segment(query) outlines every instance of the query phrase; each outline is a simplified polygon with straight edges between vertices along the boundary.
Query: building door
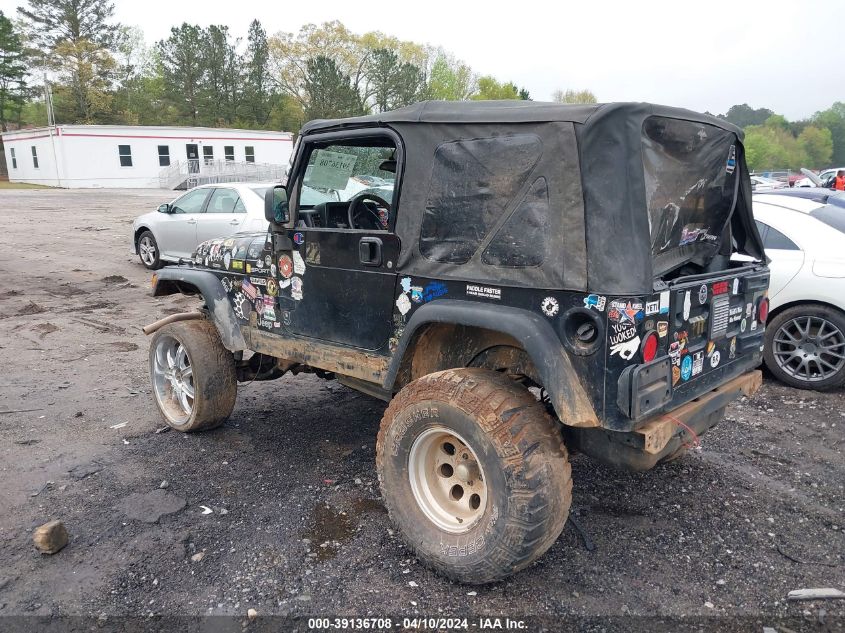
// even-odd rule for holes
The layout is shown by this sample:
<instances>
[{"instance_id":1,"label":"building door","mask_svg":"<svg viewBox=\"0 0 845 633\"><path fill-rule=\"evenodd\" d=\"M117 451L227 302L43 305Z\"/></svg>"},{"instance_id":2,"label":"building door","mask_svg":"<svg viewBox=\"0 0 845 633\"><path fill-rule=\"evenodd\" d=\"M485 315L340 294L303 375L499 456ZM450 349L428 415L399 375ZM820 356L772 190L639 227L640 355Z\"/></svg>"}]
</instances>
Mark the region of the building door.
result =
<instances>
[{"instance_id":1,"label":"building door","mask_svg":"<svg viewBox=\"0 0 845 633\"><path fill-rule=\"evenodd\" d=\"M188 161L188 172L192 174L199 172L199 152L197 144L186 144L186 153Z\"/></svg>"}]
</instances>

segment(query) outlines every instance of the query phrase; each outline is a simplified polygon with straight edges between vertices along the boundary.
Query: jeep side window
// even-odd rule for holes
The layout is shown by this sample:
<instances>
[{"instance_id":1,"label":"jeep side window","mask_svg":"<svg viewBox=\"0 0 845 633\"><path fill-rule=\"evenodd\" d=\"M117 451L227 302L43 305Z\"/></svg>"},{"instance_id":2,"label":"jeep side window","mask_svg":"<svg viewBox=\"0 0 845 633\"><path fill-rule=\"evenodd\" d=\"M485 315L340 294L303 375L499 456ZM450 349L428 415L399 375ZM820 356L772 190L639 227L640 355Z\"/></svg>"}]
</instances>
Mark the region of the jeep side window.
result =
<instances>
[{"instance_id":1,"label":"jeep side window","mask_svg":"<svg viewBox=\"0 0 845 633\"><path fill-rule=\"evenodd\" d=\"M386 230L393 208L396 173L395 146L388 137L376 137L338 143L316 145L310 149L304 173L301 177L298 196L299 224L313 228ZM355 226L349 226L349 203L357 198L361 200L354 213Z\"/></svg>"}]
</instances>

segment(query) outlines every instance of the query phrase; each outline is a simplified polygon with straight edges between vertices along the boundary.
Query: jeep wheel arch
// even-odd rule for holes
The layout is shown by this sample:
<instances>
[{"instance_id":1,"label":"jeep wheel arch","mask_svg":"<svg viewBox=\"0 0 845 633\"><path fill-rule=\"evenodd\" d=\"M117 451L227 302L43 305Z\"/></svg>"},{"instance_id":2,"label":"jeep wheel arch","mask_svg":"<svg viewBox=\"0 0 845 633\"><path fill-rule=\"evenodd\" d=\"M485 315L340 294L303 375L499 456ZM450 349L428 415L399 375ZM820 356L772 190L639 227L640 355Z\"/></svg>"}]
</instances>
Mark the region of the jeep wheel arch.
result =
<instances>
[{"instance_id":1,"label":"jeep wheel arch","mask_svg":"<svg viewBox=\"0 0 845 633\"><path fill-rule=\"evenodd\" d=\"M247 350L247 346L233 308L218 277L213 272L180 267L166 267L158 272L152 296L162 296L179 293L188 295L200 294L225 348L232 352Z\"/></svg>"},{"instance_id":2,"label":"jeep wheel arch","mask_svg":"<svg viewBox=\"0 0 845 633\"><path fill-rule=\"evenodd\" d=\"M480 328L499 337L486 337L484 346L463 350L469 356L465 365L484 364L483 352L498 347L509 347L515 351L496 350L490 354L514 353L524 367L527 375L546 388L558 417L564 424L585 427L599 426L599 422L589 398L582 385L567 353L549 322L542 317L529 311L506 306L489 306L467 301L443 299L423 305L415 311L405 328L383 382L383 388L394 393L417 374L423 374L450 368L449 359L440 355L437 342L429 339L428 333L441 331L445 328ZM424 368L411 368L413 360L421 356L428 356ZM462 349L449 354L450 358L461 354ZM524 350L523 360L519 359L518 350ZM525 364L524 354L530 362ZM417 350L427 353L418 355Z\"/></svg>"}]
</instances>

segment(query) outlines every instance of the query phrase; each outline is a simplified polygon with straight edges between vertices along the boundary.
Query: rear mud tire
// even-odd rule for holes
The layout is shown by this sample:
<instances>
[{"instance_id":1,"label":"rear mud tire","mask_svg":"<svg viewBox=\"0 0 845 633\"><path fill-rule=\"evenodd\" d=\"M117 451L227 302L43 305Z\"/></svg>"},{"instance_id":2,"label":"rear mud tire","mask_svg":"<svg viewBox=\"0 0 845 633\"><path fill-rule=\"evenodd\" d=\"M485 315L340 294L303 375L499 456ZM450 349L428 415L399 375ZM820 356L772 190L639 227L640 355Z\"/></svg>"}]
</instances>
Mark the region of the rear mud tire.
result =
<instances>
[{"instance_id":1,"label":"rear mud tire","mask_svg":"<svg viewBox=\"0 0 845 633\"><path fill-rule=\"evenodd\" d=\"M384 414L378 436L376 460L381 491L391 519L397 525L404 540L424 564L455 581L473 584L493 583L527 567L551 547L560 534L567 520L572 498L571 468L559 425L529 391L502 374L484 369L469 368L432 373L409 384L397 394ZM477 461L476 475L484 481L483 504L465 526L446 528L436 523L420 498L420 484L414 484L412 458L423 439L439 432L459 438Z\"/></svg>"},{"instance_id":2,"label":"rear mud tire","mask_svg":"<svg viewBox=\"0 0 845 633\"><path fill-rule=\"evenodd\" d=\"M149 358L154 399L161 415L170 427L181 432L191 432L216 428L226 421L234 408L237 391L236 371L233 355L223 346L215 326L204 318L168 324L155 332L151 338ZM166 353L171 349L174 356L182 356L182 349L187 359L182 361L181 365L190 368L189 376L184 370L177 383L183 386L175 389L169 377L161 378L162 369L172 377ZM178 395L186 387L193 393L192 397L181 399Z\"/></svg>"}]
</instances>

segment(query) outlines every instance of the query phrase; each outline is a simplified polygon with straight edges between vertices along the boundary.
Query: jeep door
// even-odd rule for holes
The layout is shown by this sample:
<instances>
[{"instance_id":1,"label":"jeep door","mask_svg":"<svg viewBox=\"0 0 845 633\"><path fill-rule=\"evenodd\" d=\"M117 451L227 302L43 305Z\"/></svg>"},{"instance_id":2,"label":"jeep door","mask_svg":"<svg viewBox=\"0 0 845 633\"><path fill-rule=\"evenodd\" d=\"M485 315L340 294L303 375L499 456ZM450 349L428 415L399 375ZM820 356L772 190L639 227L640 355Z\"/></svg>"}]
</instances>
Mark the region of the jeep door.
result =
<instances>
[{"instance_id":1,"label":"jeep door","mask_svg":"<svg viewBox=\"0 0 845 633\"><path fill-rule=\"evenodd\" d=\"M291 205L297 225L286 233L293 248L290 265L285 260L278 265L279 283L283 288L290 282L291 308L284 317L286 328L290 333L368 350L386 348L393 326L393 308L399 241L394 232L397 191L395 179L399 138L385 129L316 135L313 139L306 138L288 188L292 195ZM349 221L349 205L358 200L354 219L352 227ZM328 201L314 204L316 190Z\"/></svg>"}]
</instances>

